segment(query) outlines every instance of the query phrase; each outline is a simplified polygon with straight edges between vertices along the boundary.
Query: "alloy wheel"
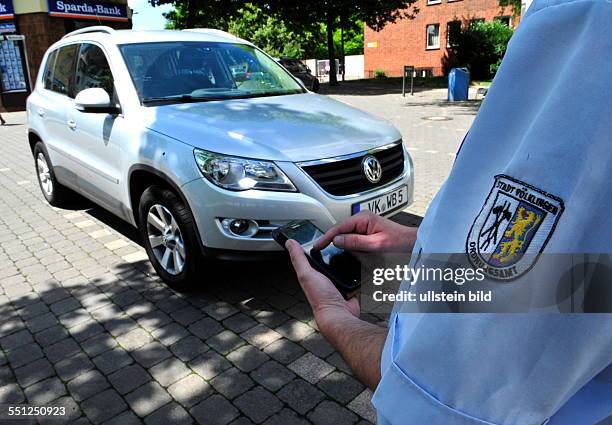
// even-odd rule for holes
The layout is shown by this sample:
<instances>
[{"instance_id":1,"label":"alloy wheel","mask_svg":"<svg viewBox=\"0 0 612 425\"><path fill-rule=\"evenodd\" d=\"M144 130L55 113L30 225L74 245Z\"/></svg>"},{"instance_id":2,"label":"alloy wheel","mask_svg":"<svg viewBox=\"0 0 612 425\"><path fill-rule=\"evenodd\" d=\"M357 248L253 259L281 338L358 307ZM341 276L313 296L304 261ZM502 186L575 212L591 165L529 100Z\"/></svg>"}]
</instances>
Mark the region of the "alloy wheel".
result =
<instances>
[{"instance_id":1,"label":"alloy wheel","mask_svg":"<svg viewBox=\"0 0 612 425\"><path fill-rule=\"evenodd\" d=\"M50 170L46 159L43 153L39 152L36 159L36 163L39 181L43 190L47 196L52 196L54 188Z\"/></svg>"},{"instance_id":2,"label":"alloy wheel","mask_svg":"<svg viewBox=\"0 0 612 425\"><path fill-rule=\"evenodd\" d=\"M159 204L154 204L149 210L147 216L147 234L151 248L158 262L166 272L172 275L177 275L181 273L185 266L185 244L181 232L175 219L170 211L165 207Z\"/></svg>"}]
</instances>

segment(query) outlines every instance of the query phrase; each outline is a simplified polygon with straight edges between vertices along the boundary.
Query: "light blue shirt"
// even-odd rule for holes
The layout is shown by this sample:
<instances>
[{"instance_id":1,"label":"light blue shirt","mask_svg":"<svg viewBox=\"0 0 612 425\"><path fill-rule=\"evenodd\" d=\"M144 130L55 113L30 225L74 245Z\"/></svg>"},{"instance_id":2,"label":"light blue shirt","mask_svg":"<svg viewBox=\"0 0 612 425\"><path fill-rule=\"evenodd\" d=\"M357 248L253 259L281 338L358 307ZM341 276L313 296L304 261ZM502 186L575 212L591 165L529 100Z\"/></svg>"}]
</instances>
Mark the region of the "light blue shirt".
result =
<instances>
[{"instance_id":1,"label":"light blue shirt","mask_svg":"<svg viewBox=\"0 0 612 425\"><path fill-rule=\"evenodd\" d=\"M449 178L432 203L419 230L416 251L427 253L459 253L468 251L471 241L481 248L478 237L483 235L495 205L508 207L508 228L532 220L522 237L523 245L513 251L520 273L529 273L531 264L521 264L521 253L611 253L612 248L612 2L604 0L535 1L516 31L499 72L460 151ZM612 314L545 314L392 314L381 366L382 378L373 398L380 424L457 425L492 424L533 425L593 425L612 416ZM524 194L513 199L498 182L515 184ZM500 249L497 239L482 256L490 256Z\"/></svg>"}]
</instances>

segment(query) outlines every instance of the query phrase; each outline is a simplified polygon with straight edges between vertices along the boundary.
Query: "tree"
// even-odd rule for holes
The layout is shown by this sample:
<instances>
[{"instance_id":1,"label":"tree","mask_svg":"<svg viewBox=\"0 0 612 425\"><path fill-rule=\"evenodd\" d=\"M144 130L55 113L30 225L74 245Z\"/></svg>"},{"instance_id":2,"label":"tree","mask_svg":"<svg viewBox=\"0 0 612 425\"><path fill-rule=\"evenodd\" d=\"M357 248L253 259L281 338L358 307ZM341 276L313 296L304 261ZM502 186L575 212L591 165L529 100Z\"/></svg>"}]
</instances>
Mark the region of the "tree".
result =
<instances>
[{"instance_id":1,"label":"tree","mask_svg":"<svg viewBox=\"0 0 612 425\"><path fill-rule=\"evenodd\" d=\"M452 36L454 40L451 50L454 57L453 61L456 66L461 66L469 68L472 79L485 79L489 78L495 74L505 53L509 41L512 36L513 32L511 28L499 21L494 21L490 22L480 22L469 25L464 29Z\"/></svg>"}]
</instances>

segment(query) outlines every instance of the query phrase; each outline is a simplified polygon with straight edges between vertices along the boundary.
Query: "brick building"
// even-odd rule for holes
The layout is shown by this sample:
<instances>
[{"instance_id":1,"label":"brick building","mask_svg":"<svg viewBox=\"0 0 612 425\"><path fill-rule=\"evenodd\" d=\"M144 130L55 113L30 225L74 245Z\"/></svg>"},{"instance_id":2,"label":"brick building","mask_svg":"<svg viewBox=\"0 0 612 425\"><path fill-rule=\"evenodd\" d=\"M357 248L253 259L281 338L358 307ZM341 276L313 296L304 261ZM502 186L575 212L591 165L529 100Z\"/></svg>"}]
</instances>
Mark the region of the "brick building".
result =
<instances>
[{"instance_id":1,"label":"brick building","mask_svg":"<svg viewBox=\"0 0 612 425\"><path fill-rule=\"evenodd\" d=\"M48 47L73 30L94 25L107 25L118 29L131 27L131 11L127 5L128 0L0 0L0 111L13 110L24 110L25 101L31 90L44 54Z\"/></svg>"},{"instance_id":2,"label":"brick building","mask_svg":"<svg viewBox=\"0 0 612 425\"><path fill-rule=\"evenodd\" d=\"M456 31L459 26L464 27L475 21L490 21L497 19L515 28L520 17L514 16L510 7L500 7L498 0L417 0L415 5L419 10L414 20L404 19L388 25L379 33L366 26L364 38L365 77L373 77L375 70L382 70L389 76L402 76L404 65L416 66L419 76L441 76L447 72L448 44L448 36Z\"/></svg>"}]
</instances>

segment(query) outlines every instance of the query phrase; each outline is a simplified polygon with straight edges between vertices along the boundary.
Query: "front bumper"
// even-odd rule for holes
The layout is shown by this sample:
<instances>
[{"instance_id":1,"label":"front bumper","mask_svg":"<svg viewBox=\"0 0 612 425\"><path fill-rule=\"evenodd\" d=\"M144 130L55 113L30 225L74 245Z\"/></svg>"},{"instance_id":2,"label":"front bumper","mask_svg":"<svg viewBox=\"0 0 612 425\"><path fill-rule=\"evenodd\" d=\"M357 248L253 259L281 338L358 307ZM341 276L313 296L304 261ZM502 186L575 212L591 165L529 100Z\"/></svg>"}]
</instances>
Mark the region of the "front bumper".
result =
<instances>
[{"instance_id":1,"label":"front bumper","mask_svg":"<svg viewBox=\"0 0 612 425\"><path fill-rule=\"evenodd\" d=\"M249 251L279 251L283 249L271 238L271 230L292 220L308 220L323 231L327 230L337 222L350 217L352 205L392 191L404 185L408 187L408 206L413 202L414 179L412 163L409 156L405 152L404 171L402 175L386 185L364 193L345 196L332 196L321 189L298 165L288 162L275 162L290 179L300 192L279 192L255 190L236 192L225 190L215 186L203 177L185 184L181 189L189 204L194 216L202 244L211 251L222 250ZM233 235L221 225L221 221L225 218L245 219L258 221L260 232L251 237L242 237ZM386 215L390 217L401 210L396 210Z\"/></svg>"}]
</instances>

